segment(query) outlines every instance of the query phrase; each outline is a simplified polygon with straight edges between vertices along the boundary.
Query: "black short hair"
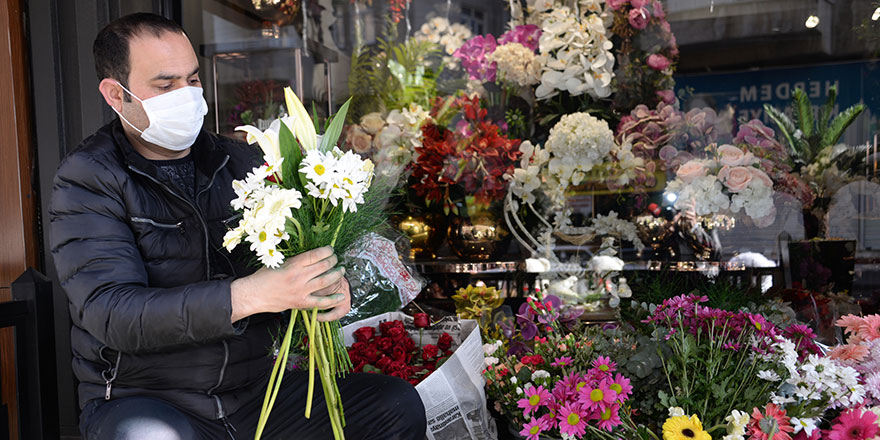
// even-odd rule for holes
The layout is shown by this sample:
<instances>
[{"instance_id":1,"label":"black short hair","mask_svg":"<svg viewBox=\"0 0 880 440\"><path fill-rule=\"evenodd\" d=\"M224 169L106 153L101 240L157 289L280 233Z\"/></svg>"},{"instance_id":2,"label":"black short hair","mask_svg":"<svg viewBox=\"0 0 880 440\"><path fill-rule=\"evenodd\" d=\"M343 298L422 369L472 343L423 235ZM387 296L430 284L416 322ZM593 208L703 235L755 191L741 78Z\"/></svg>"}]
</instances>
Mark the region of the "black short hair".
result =
<instances>
[{"instance_id":1,"label":"black short hair","mask_svg":"<svg viewBox=\"0 0 880 440\"><path fill-rule=\"evenodd\" d=\"M177 23L162 16L150 13L134 13L116 19L103 28L98 34L93 45L93 53L98 80L100 81L106 78L112 78L127 86L131 66L129 58L130 50L130 40L134 37L146 34L159 37L166 32L173 32L186 35L182 27Z\"/></svg>"}]
</instances>

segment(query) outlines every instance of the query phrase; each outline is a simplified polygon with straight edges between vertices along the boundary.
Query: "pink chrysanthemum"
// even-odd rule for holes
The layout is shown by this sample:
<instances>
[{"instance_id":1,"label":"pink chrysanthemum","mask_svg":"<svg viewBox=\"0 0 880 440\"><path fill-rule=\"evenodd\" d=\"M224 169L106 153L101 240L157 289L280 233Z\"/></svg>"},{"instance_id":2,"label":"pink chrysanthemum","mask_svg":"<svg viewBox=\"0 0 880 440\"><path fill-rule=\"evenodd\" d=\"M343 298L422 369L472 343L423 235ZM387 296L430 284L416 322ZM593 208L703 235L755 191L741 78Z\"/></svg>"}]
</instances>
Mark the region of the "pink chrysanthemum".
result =
<instances>
[{"instance_id":1,"label":"pink chrysanthemum","mask_svg":"<svg viewBox=\"0 0 880 440\"><path fill-rule=\"evenodd\" d=\"M831 430L828 435L829 440L865 440L874 438L878 434L877 415L870 411L863 411L860 409L852 409L842 413L837 419L837 423L833 425Z\"/></svg>"},{"instance_id":2,"label":"pink chrysanthemum","mask_svg":"<svg viewBox=\"0 0 880 440\"><path fill-rule=\"evenodd\" d=\"M525 391L525 398L521 399L517 402L518 407L524 409L524 416L529 417L530 413L537 410L541 407L547 405L551 398L550 393L540 385L536 388L530 385Z\"/></svg>"},{"instance_id":3,"label":"pink chrysanthemum","mask_svg":"<svg viewBox=\"0 0 880 440\"><path fill-rule=\"evenodd\" d=\"M615 371L616 367L616 363L612 361L609 357L600 356L592 362L593 367L604 373L611 373Z\"/></svg>"},{"instance_id":4,"label":"pink chrysanthemum","mask_svg":"<svg viewBox=\"0 0 880 440\"><path fill-rule=\"evenodd\" d=\"M551 366L559 368L566 367L570 365L572 363L573 359L570 357L566 356L562 356L562 357L555 358L554 362L551 363Z\"/></svg>"},{"instance_id":5,"label":"pink chrysanthemum","mask_svg":"<svg viewBox=\"0 0 880 440\"><path fill-rule=\"evenodd\" d=\"M582 411L578 404L566 404L560 408L558 419L558 425L559 431L563 434L576 437L584 436L585 432L586 420L587 416Z\"/></svg>"},{"instance_id":6,"label":"pink chrysanthemum","mask_svg":"<svg viewBox=\"0 0 880 440\"><path fill-rule=\"evenodd\" d=\"M530 422L524 424L523 429L519 433L520 435L525 437L528 440L538 440L540 435L545 429L545 425L541 419L536 419L532 418Z\"/></svg>"},{"instance_id":7,"label":"pink chrysanthemum","mask_svg":"<svg viewBox=\"0 0 880 440\"><path fill-rule=\"evenodd\" d=\"M554 410L550 410L552 411L540 417L539 419L544 426L545 430L549 430L556 429L558 426L557 412Z\"/></svg>"},{"instance_id":8,"label":"pink chrysanthemum","mask_svg":"<svg viewBox=\"0 0 880 440\"><path fill-rule=\"evenodd\" d=\"M773 403L768 403L763 414L757 407L753 409L752 417L747 427L747 433L750 434L750 440L791 440L790 433L794 431L789 418L786 414L786 410L782 410Z\"/></svg>"},{"instance_id":9,"label":"pink chrysanthemum","mask_svg":"<svg viewBox=\"0 0 880 440\"><path fill-rule=\"evenodd\" d=\"M872 314L864 317L858 327L858 333L861 338L868 341L880 338L880 315Z\"/></svg>"},{"instance_id":10,"label":"pink chrysanthemum","mask_svg":"<svg viewBox=\"0 0 880 440\"><path fill-rule=\"evenodd\" d=\"M580 391L578 402L582 404L585 409L593 411L601 411L615 403L617 399L617 393L609 387L611 382L607 379L597 383L589 384Z\"/></svg>"},{"instance_id":11,"label":"pink chrysanthemum","mask_svg":"<svg viewBox=\"0 0 880 440\"><path fill-rule=\"evenodd\" d=\"M597 424L600 429L604 429L608 431L611 431L622 423L619 414L619 405L615 404L602 411L597 414L598 420Z\"/></svg>"},{"instance_id":12,"label":"pink chrysanthemum","mask_svg":"<svg viewBox=\"0 0 880 440\"><path fill-rule=\"evenodd\" d=\"M630 380L621 374L616 374L613 381L610 383L609 388L614 391L617 395L617 399L619 403L622 403L631 395L633 388L630 383Z\"/></svg>"}]
</instances>

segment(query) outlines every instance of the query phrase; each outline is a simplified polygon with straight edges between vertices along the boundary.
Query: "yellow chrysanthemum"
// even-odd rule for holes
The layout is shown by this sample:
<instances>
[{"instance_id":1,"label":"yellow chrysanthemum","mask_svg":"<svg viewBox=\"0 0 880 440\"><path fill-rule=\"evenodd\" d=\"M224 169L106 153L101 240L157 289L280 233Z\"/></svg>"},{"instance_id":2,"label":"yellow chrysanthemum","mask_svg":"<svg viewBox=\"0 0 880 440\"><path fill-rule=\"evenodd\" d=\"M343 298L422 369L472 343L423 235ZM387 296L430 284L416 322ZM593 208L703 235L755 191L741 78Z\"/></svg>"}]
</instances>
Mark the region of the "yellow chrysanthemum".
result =
<instances>
[{"instance_id":1,"label":"yellow chrysanthemum","mask_svg":"<svg viewBox=\"0 0 880 440\"><path fill-rule=\"evenodd\" d=\"M697 415L689 416L685 416L671 417L666 420L663 425L663 440L712 440L710 435L704 431L701 423Z\"/></svg>"}]
</instances>

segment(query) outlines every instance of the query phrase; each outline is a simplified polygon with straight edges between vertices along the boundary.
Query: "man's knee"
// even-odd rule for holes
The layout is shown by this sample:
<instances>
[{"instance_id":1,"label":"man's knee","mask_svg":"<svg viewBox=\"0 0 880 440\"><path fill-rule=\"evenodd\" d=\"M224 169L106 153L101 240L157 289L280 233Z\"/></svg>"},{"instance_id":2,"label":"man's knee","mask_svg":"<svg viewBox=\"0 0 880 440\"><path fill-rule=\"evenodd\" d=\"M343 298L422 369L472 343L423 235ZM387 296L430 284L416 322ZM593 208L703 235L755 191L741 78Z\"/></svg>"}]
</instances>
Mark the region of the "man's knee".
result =
<instances>
[{"instance_id":1,"label":"man's knee","mask_svg":"<svg viewBox=\"0 0 880 440\"><path fill-rule=\"evenodd\" d=\"M101 405L95 412L92 420L88 421L84 434L84 438L90 440L102 440L106 439L123 440L137 440L141 439L158 440L186 440L193 439L198 437L189 418L169 404L154 399L138 398L127 398L108 402Z\"/></svg>"},{"instance_id":2,"label":"man's knee","mask_svg":"<svg viewBox=\"0 0 880 440\"><path fill-rule=\"evenodd\" d=\"M388 380L384 385L382 396L382 410L394 415L395 423L393 429L401 434L396 438L423 438L426 430L426 422L424 405L416 389L406 381L395 377L386 376Z\"/></svg>"}]
</instances>

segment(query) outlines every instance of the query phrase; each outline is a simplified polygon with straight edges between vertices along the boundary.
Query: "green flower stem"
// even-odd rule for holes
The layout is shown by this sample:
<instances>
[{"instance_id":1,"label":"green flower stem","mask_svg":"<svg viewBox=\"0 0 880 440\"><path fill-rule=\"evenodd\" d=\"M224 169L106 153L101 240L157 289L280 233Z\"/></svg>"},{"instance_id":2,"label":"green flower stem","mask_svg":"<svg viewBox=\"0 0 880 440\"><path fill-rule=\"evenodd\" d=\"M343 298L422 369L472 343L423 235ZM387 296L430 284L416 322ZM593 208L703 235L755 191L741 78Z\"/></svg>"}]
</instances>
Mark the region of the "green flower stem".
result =
<instances>
[{"instance_id":1,"label":"green flower stem","mask_svg":"<svg viewBox=\"0 0 880 440\"><path fill-rule=\"evenodd\" d=\"M318 356L318 367L325 399L332 428L336 439L343 439L344 435L339 417L339 413L341 410L341 402L337 401L337 396L333 389L334 379L331 375L324 345L327 340L322 333L322 329L318 328L316 330L319 334L315 344Z\"/></svg>"},{"instance_id":2,"label":"green flower stem","mask_svg":"<svg viewBox=\"0 0 880 440\"><path fill-rule=\"evenodd\" d=\"M314 373L316 357L316 351L317 339L315 333L316 321L318 309L314 308L311 312L310 322L305 314L303 318L306 324L309 342L309 370L308 391L305 412L305 418L310 418L313 399L314 387Z\"/></svg>"},{"instance_id":3,"label":"green flower stem","mask_svg":"<svg viewBox=\"0 0 880 440\"><path fill-rule=\"evenodd\" d=\"M345 211L343 211L340 217L339 222L336 229L334 233L334 235L330 244L331 247L334 247L340 231L345 215Z\"/></svg>"},{"instance_id":4,"label":"green flower stem","mask_svg":"<svg viewBox=\"0 0 880 440\"><path fill-rule=\"evenodd\" d=\"M275 361L260 414L255 440L259 440L265 427L270 412L274 404L275 398L281 383L289 352L291 338L298 311L294 309L291 312L291 318L283 341Z\"/></svg>"}]
</instances>

